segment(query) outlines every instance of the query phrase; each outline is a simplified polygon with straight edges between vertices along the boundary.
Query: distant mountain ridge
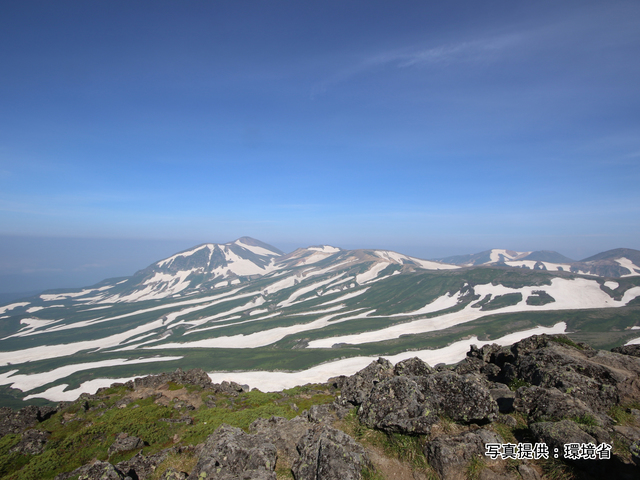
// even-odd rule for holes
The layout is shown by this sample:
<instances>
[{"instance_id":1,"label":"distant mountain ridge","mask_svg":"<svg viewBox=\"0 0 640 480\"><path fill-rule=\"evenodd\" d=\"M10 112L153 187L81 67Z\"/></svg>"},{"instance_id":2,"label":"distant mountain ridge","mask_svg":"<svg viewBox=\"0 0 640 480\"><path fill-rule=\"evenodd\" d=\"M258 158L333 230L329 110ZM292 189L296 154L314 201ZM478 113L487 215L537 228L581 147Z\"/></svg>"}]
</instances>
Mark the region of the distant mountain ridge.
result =
<instances>
[{"instance_id":1,"label":"distant mountain ridge","mask_svg":"<svg viewBox=\"0 0 640 480\"><path fill-rule=\"evenodd\" d=\"M452 256L436 260L424 260L387 250L360 249L348 250L326 245L322 245L299 248L287 254L273 246L247 236L223 244L207 243L198 245L158 261L128 277L105 280L89 288L68 291L52 290L43 293L42 299L75 298L94 303L111 303L134 302L174 297L241 284L289 269L307 266L310 276L338 265L350 265L356 272L358 265L375 264L367 275L374 277L383 270L393 265L392 270L399 273L408 269L445 270L483 266L497 266L582 274L613 278L640 275L640 251L623 248L609 250L580 261L575 261L557 252L551 251L537 251L521 252L504 249L492 249L475 254Z\"/></svg>"},{"instance_id":2,"label":"distant mountain ridge","mask_svg":"<svg viewBox=\"0 0 640 480\"><path fill-rule=\"evenodd\" d=\"M603 253L600 259L568 264L544 261L560 259L551 252L519 252L495 249L476 256L476 262L484 258L488 265L455 265L421 259L388 250L364 249L347 250L327 245L300 248L287 254L259 240L243 237L231 242L202 244L159 260L129 277L105 280L88 288L50 291L0 307L0 386L12 385L1 392L16 398L47 398L55 402L143 373L198 365L223 380L243 379L240 383L273 387L273 382L306 380L307 373L281 373L315 369L318 364L332 376L343 374L353 366L351 359L436 348L439 363L481 334L482 342L505 337L510 343L527 334L583 331L586 336L600 331L601 343L640 340L640 268L632 260L636 254L629 249Z\"/></svg>"},{"instance_id":3,"label":"distant mountain ridge","mask_svg":"<svg viewBox=\"0 0 640 480\"><path fill-rule=\"evenodd\" d=\"M488 265L506 266L539 270L558 271L605 277L618 277L640 275L640 251L626 248L619 248L607 251L579 261L573 260L555 251L543 251L521 252L503 249L493 249L474 254L453 256L437 259L439 261L464 267Z\"/></svg>"}]
</instances>

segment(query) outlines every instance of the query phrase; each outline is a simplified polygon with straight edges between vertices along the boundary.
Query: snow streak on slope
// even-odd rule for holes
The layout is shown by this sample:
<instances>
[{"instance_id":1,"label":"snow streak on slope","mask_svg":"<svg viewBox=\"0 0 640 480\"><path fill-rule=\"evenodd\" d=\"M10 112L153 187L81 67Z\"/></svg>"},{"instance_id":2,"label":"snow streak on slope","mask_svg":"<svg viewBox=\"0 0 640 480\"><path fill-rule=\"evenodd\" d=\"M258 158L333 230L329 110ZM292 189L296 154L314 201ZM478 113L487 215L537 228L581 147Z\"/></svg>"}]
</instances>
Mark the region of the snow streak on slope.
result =
<instances>
[{"instance_id":1,"label":"snow streak on slope","mask_svg":"<svg viewBox=\"0 0 640 480\"><path fill-rule=\"evenodd\" d=\"M624 257L621 258L617 259L616 258L616 262L620 264L623 267L628 269L631 273L621 276L624 277L636 276L640 275L640 267L636 265L630 260Z\"/></svg>"},{"instance_id":2,"label":"snow streak on slope","mask_svg":"<svg viewBox=\"0 0 640 480\"><path fill-rule=\"evenodd\" d=\"M252 388L257 388L264 392L278 391L309 383L322 383L333 377L341 375L352 375L378 359L378 355L370 357L355 357L321 364L306 370L294 372L247 371L243 372L210 372L209 375L213 382L232 381L242 384L247 384ZM409 358L417 357L431 365L435 365L439 363L456 363L464 359L471 345L481 347L488 344L509 345L532 335L553 334L564 333L566 329L566 324L562 322L550 327L539 327L507 335L491 341L480 341L475 337L460 341L443 348L430 350L409 351L394 355L383 355L393 364Z\"/></svg>"},{"instance_id":3,"label":"snow streak on slope","mask_svg":"<svg viewBox=\"0 0 640 480\"><path fill-rule=\"evenodd\" d=\"M401 335L422 333L440 330L471 321L489 315L527 311L536 311L593 308L606 308L621 307L640 295L640 287L634 287L626 291L621 301L614 300L601 290L599 285L596 281L579 278L572 280L560 278L554 278L550 286L533 286L514 289L498 285L478 285L474 287L474 292L482 297L490 294L496 296L511 293L521 293L523 298L518 304L493 310L489 312L474 308L470 304L460 311L392 326L375 331L320 339L309 342L308 348L330 348L337 343L357 344L377 342L400 337ZM537 291L544 291L554 298L555 302L542 305L526 305L526 299ZM442 302L447 303L446 297Z\"/></svg>"},{"instance_id":4,"label":"snow streak on slope","mask_svg":"<svg viewBox=\"0 0 640 480\"><path fill-rule=\"evenodd\" d=\"M0 385L8 385L13 388L17 388L25 392L45 385L59 379L64 378L78 371L93 370L100 368L114 366L178 360L182 359L182 356L166 357L156 357L136 359L131 360L125 359L113 359L89 363L73 364L68 365L46 372L26 375L20 374L16 375L17 370L13 370L0 374Z\"/></svg>"},{"instance_id":5,"label":"snow streak on slope","mask_svg":"<svg viewBox=\"0 0 640 480\"><path fill-rule=\"evenodd\" d=\"M390 251L376 250L375 254L382 259L390 261L390 262L402 265L407 264L414 265L429 270L457 269L461 267L453 265L432 261L424 260L400 254L396 252Z\"/></svg>"}]
</instances>

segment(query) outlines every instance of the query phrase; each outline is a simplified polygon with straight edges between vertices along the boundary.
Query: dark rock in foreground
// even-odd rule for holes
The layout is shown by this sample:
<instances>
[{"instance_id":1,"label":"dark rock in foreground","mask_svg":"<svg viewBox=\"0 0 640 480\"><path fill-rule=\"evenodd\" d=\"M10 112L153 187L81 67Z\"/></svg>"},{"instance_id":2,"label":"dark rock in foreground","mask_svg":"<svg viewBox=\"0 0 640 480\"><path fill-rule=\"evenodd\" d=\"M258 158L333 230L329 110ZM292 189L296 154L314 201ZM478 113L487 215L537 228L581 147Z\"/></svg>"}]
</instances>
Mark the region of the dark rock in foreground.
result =
<instances>
[{"instance_id":1,"label":"dark rock in foreground","mask_svg":"<svg viewBox=\"0 0 640 480\"><path fill-rule=\"evenodd\" d=\"M337 429L324 425L319 425L309 430L305 436L299 441L297 448L301 457L293 465L292 470L295 480L321 479L326 480L358 480L362 478L362 470L370 466L370 461L363 447L357 443L349 436Z\"/></svg>"},{"instance_id":2,"label":"dark rock in foreground","mask_svg":"<svg viewBox=\"0 0 640 480\"><path fill-rule=\"evenodd\" d=\"M223 425L207 439L202 449L202 453L195 467L189 476L188 480L201 480L205 479L228 480L240 478L244 479L267 480L276 480L275 470L276 456L276 447L259 435L250 435L237 428Z\"/></svg>"}]
</instances>

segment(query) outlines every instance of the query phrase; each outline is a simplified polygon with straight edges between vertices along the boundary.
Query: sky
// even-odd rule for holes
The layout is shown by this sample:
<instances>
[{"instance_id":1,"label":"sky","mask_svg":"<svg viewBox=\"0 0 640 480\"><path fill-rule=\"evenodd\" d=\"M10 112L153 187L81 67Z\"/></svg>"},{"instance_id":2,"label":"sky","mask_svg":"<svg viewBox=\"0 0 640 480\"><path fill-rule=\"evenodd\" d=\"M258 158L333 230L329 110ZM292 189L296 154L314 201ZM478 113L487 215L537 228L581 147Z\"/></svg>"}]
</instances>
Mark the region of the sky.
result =
<instances>
[{"instance_id":1,"label":"sky","mask_svg":"<svg viewBox=\"0 0 640 480\"><path fill-rule=\"evenodd\" d=\"M428 259L489 249L554 250L577 260L614 247L640 248L640 4L636 1L448 1L197 1L40 1L0 2L0 293L87 285L108 277L129 275L159 259L202 242L228 242L246 234L287 251L310 245L329 244L345 248L387 248Z\"/></svg>"}]
</instances>

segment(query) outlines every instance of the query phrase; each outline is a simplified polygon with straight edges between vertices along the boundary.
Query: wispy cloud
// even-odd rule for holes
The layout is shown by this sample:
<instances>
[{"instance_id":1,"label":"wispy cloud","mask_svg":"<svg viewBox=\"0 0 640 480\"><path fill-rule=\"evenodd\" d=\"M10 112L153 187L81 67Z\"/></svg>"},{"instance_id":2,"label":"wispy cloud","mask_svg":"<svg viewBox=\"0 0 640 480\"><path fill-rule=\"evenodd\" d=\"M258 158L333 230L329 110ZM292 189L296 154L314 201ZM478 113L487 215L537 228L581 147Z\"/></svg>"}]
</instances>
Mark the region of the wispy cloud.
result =
<instances>
[{"instance_id":1,"label":"wispy cloud","mask_svg":"<svg viewBox=\"0 0 640 480\"><path fill-rule=\"evenodd\" d=\"M460 63L471 63L495 61L502 54L515 48L522 43L525 34L509 34L483 39L453 43L447 43L425 48L416 46L373 54L362 58L348 67L338 71L312 87L312 96L323 93L332 87L358 76L383 68L394 68L398 69L450 65Z\"/></svg>"}]
</instances>

